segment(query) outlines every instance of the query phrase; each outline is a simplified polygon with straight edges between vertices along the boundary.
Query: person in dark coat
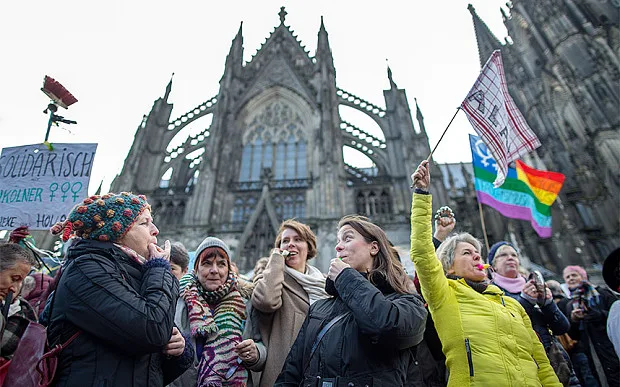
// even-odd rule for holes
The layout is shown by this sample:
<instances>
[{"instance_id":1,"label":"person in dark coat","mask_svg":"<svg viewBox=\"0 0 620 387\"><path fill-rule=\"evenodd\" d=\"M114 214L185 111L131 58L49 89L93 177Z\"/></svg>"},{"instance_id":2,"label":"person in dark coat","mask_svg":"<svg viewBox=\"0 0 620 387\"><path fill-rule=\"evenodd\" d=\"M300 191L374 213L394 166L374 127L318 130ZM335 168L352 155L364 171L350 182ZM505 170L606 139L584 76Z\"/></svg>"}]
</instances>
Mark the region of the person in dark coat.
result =
<instances>
[{"instance_id":1,"label":"person in dark coat","mask_svg":"<svg viewBox=\"0 0 620 387\"><path fill-rule=\"evenodd\" d=\"M529 316L534 330L542 343L549 358L552 359L551 350L559 350L562 356L559 362L552 361L552 365L557 376L564 385L576 386L580 385L571 363L569 355L563 350L555 337L568 332L570 324L566 317L553 301L552 291L544 285L544 281L541 277L538 285L534 278L526 279L520 272L520 254L512 244L506 241L499 241L490 247L487 262L495 269L491 274L493 284L497 286L507 295L518 301Z\"/></svg>"},{"instance_id":2,"label":"person in dark coat","mask_svg":"<svg viewBox=\"0 0 620 387\"><path fill-rule=\"evenodd\" d=\"M66 262L61 271L58 284L50 302L48 336L51 345L63 344L78 331L78 336L59 355L55 386L163 386L173 380L191 365L194 352L174 325L175 307L180 285L173 275L169 264L170 244L167 240L164 249L157 246L158 229L153 223L149 206L144 196L124 193L91 196L75 207L64 222L56 224L51 230L53 234L61 235L65 241L72 236L76 238L67 252Z\"/></svg>"},{"instance_id":3,"label":"person in dark coat","mask_svg":"<svg viewBox=\"0 0 620 387\"><path fill-rule=\"evenodd\" d=\"M410 293L406 274L396 251L389 243L385 232L365 218L358 216L346 216L340 220L338 230L337 258L332 259L326 283L326 291L334 297L317 301L313 303L274 386L318 386L322 387L351 386L403 386L407 384L413 354L410 349L422 341L427 312L418 297Z\"/></svg>"},{"instance_id":4,"label":"person in dark coat","mask_svg":"<svg viewBox=\"0 0 620 387\"><path fill-rule=\"evenodd\" d=\"M570 292L570 298L560 301L559 306L572 323L568 334L578 342L572 349L570 353L577 375L584 386L620 386L620 362L608 337L606 325L610 307L619 298L606 287L595 286L588 281L587 273L582 266L567 266L562 273Z\"/></svg>"}]
</instances>

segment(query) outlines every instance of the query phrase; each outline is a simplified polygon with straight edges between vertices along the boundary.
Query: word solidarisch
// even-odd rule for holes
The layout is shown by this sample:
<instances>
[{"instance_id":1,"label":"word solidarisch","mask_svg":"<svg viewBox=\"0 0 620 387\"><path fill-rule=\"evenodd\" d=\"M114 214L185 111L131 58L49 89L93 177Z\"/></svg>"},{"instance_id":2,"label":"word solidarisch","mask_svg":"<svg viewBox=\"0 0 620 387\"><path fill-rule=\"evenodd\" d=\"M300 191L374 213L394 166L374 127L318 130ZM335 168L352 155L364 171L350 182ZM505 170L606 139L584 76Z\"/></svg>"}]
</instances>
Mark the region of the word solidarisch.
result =
<instances>
[{"instance_id":1,"label":"word solidarisch","mask_svg":"<svg viewBox=\"0 0 620 387\"><path fill-rule=\"evenodd\" d=\"M44 189L40 188L25 188L23 189L14 189L0 190L0 203L9 203L32 202L41 202L42 200L41 195Z\"/></svg>"},{"instance_id":2,"label":"word solidarisch","mask_svg":"<svg viewBox=\"0 0 620 387\"><path fill-rule=\"evenodd\" d=\"M41 151L37 153L20 154L7 156L0 156L0 176L7 178L41 177L45 176L52 177L89 177L93 162L95 152L75 152L71 151L67 152L67 148L63 148L62 152L47 152Z\"/></svg>"}]
</instances>

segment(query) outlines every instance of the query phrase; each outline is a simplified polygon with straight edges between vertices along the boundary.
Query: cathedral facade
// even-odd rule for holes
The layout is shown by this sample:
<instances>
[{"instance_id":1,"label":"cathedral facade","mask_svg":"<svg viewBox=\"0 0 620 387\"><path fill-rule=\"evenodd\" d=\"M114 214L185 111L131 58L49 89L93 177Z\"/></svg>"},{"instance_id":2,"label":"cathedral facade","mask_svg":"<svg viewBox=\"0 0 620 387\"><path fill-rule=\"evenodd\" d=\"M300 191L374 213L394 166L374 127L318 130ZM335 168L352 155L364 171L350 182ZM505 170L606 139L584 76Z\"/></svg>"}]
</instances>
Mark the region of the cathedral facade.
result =
<instances>
[{"instance_id":1,"label":"cathedral facade","mask_svg":"<svg viewBox=\"0 0 620 387\"><path fill-rule=\"evenodd\" d=\"M130 190L147 194L164 238L182 242L192 251L207 234L219 237L231 246L233 258L242 271L253 268L255 261L268 254L273 245L279 225L284 219L295 218L310 225L318 238L318 258L314 265L326 270L335 254L337 221L344 215L356 213L368 216L384 228L394 244L408 251L411 196L410 175L417 164L429 155L430 150L421 112L417 112L418 126L414 124L405 92L397 87L388 68L391 89L384 91L385 109L338 87L327 31L321 20L315 55L311 57L285 23L286 12L281 8L280 23L249 62L243 63L243 39L241 27L232 42L218 94L180 117L171 120L172 105L167 101L171 88L169 84L164 97L157 100L139 127L121 173L112 184L111 191ZM382 130L385 138L379 138L341 119L339 106L348 106L370 117ZM172 150L167 149L171 139L185 127L210 115L210 126ZM373 161L373 168L361 168L344 163L343 148L353 148ZM433 189L439 203L447 203L447 192L440 178L436 178Z\"/></svg>"},{"instance_id":2,"label":"cathedral facade","mask_svg":"<svg viewBox=\"0 0 620 387\"><path fill-rule=\"evenodd\" d=\"M129 190L147 194L164 238L182 242L192 251L207 234L222 238L232 247L233 258L242 271L250 270L257 259L268 254L281 221L293 217L310 225L319 239L317 266L325 271L334 253L337 220L345 214L365 214L384 229L406 259L409 245L410 173L431 153L423 118L417 102L414 123L405 91L397 87L388 68L389 90L384 90L384 107L377 105L338 87L327 31L321 20L316 52L310 56L285 22L286 12L281 8L280 23L249 62L244 63L242 27L233 39L218 94L177 118L171 118L172 104L167 101L172 83L140 124L121 173L113 181L111 191ZM490 243L504 238L513 241L533 263L557 273L565 264L580 263L590 267L603 259L606 252L619 245L618 230L619 141L618 134L618 34L617 7L598 1L576 5L570 0L541 3L515 0L504 20L513 41L501 44L471 8L482 65L494 49L502 49L509 86L513 97L544 145L526 161L534 167L562 172L568 176L559 201L554 206L554 236L547 240L538 238L528 222L506 220L489 207L484 209ZM458 228L482 236L470 164L434 165L433 193L435 206L450 204L457 214ZM343 120L338 111L343 105L369 116L383 132L382 138ZM372 160L373 168L361 168L345 163L342 149L354 149ZM203 130L173 149L169 142L185 127L211 121ZM530 7L549 8L543 14L533 12Z\"/></svg>"}]
</instances>

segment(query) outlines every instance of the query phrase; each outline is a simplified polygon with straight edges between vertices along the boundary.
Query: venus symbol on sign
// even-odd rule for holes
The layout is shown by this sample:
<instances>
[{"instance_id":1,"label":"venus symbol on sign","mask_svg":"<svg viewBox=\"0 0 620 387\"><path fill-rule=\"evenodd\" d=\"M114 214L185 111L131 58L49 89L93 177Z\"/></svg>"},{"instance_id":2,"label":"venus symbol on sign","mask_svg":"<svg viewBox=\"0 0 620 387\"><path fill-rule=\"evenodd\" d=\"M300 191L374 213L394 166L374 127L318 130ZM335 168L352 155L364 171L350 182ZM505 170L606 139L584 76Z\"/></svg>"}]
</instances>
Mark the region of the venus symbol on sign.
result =
<instances>
[{"instance_id":1,"label":"venus symbol on sign","mask_svg":"<svg viewBox=\"0 0 620 387\"><path fill-rule=\"evenodd\" d=\"M56 183L52 183L49 188L51 192L50 195L50 201L54 201L53 200L55 196L55 192L58 188L58 184Z\"/></svg>"},{"instance_id":2,"label":"venus symbol on sign","mask_svg":"<svg viewBox=\"0 0 620 387\"><path fill-rule=\"evenodd\" d=\"M497 173L498 170L497 165L493 157L488 150L488 149L484 144L481 139L478 139L475 144L474 147L477 155L481 158L481 162L485 167L492 166Z\"/></svg>"},{"instance_id":3,"label":"venus symbol on sign","mask_svg":"<svg viewBox=\"0 0 620 387\"><path fill-rule=\"evenodd\" d=\"M70 190L71 186L69 182L64 182L61 187L61 191L63 192L62 199L63 203L67 197L67 192Z\"/></svg>"}]
</instances>

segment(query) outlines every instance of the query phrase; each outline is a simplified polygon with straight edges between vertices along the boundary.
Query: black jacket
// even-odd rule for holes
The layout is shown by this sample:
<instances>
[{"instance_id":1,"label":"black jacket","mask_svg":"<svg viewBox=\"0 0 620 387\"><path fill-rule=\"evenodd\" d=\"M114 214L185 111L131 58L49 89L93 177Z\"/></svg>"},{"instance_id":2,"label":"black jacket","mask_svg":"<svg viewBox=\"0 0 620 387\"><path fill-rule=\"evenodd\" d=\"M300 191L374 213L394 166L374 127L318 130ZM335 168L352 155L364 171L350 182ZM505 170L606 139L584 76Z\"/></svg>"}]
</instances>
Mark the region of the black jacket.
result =
<instances>
[{"instance_id":1,"label":"black jacket","mask_svg":"<svg viewBox=\"0 0 620 387\"><path fill-rule=\"evenodd\" d=\"M422 341L427 312L418 297L410 294L398 294L384 281L376 287L361 274L353 269L344 269L334 282L327 280L326 290L335 297L318 301L312 305L275 385L280 386L299 386L303 380L303 386L323 386L323 382L332 382L331 387L344 386L401 386L408 385L414 353L411 349ZM320 330L331 320L341 314L345 315L324 336L310 360L309 355Z\"/></svg>"},{"instance_id":2,"label":"black jacket","mask_svg":"<svg viewBox=\"0 0 620 387\"><path fill-rule=\"evenodd\" d=\"M603 368L605 375L598 375L599 379L606 376L609 386L616 386L620 385L620 363L613 346L607 334L607 329L606 325L610 306L619 299L613 292L604 287L595 287L599 294L588 307L583 320L579 321L570 321L571 325L570 329L568 333L570 337L578 341L575 347L571 350L571 354L581 352L587 354L590 363L590 367L594 374L597 374L593 361L593 357L591 349L594 348L597 356ZM572 299L568 298L559 302L559 307L569 320L573 309Z\"/></svg>"},{"instance_id":3,"label":"black jacket","mask_svg":"<svg viewBox=\"0 0 620 387\"><path fill-rule=\"evenodd\" d=\"M48 339L52 345L63 343L79 329L82 333L60 354L55 386L163 386L173 380L192 364L193 350L187 343L185 353L179 357L168 357L161 352L170 339L174 325L174 317L179 288L178 282L171 273L169 263L162 259L153 259L142 265L136 262L111 243L81 240L69 249L65 265L50 308L50 324L48 330Z\"/></svg>"},{"instance_id":4,"label":"black jacket","mask_svg":"<svg viewBox=\"0 0 620 387\"><path fill-rule=\"evenodd\" d=\"M571 323L553 301L548 304L541 307L537 308L531 303L520 295L520 293L512 293L494 283L497 286L508 296L518 301L525 310L530 318L533 328L539 337L546 350L552 343L552 334L558 336L568 332Z\"/></svg>"}]
</instances>

